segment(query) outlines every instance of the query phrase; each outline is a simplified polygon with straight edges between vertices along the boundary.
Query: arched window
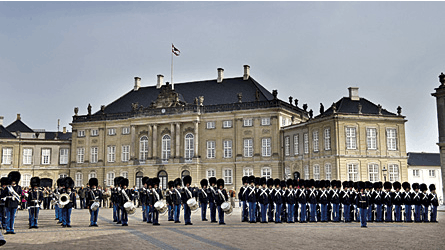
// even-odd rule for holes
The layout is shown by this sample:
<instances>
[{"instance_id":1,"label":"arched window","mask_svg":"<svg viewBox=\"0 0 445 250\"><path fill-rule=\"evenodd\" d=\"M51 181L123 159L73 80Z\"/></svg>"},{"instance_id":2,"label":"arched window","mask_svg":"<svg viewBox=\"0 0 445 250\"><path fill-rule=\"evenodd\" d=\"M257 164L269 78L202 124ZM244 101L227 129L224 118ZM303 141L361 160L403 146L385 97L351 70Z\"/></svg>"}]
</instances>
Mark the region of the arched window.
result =
<instances>
[{"instance_id":1,"label":"arched window","mask_svg":"<svg viewBox=\"0 0 445 250\"><path fill-rule=\"evenodd\" d=\"M167 162L171 155L171 137L167 134L162 137L162 161Z\"/></svg>"},{"instance_id":2,"label":"arched window","mask_svg":"<svg viewBox=\"0 0 445 250\"><path fill-rule=\"evenodd\" d=\"M139 171L138 173L137 171L135 178L136 176L135 180L136 178L136 186L138 189L142 187L143 185L142 181L143 175L143 173Z\"/></svg>"},{"instance_id":3,"label":"arched window","mask_svg":"<svg viewBox=\"0 0 445 250\"><path fill-rule=\"evenodd\" d=\"M97 176L96 172L92 171L93 172L90 172L88 176L88 180L92 178L97 178Z\"/></svg>"},{"instance_id":4,"label":"arched window","mask_svg":"<svg viewBox=\"0 0 445 250\"><path fill-rule=\"evenodd\" d=\"M82 186L83 182L83 174L81 172L77 172L79 173L76 173L75 178L75 183L76 185L74 186L78 187Z\"/></svg>"},{"instance_id":5,"label":"arched window","mask_svg":"<svg viewBox=\"0 0 445 250\"><path fill-rule=\"evenodd\" d=\"M126 171L122 171L121 174L121 176L128 179L128 172Z\"/></svg>"},{"instance_id":6,"label":"arched window","mask_svg":"<svg viewBox=\"0 0 445 250\"><path fill-rule=\"evenodd\" d=\"M162 170L163 171L158 172L158 177L160 180L159 188L163 190L167 189L168 180L168 176L166 171Z\"/></svg>"},{"instance_id":7,"label":"arched window","mask_svg":"<svg viewBox=\"0 0 445 250\"><path fill-rule=\"evenodd\" d=\"M185 176L189 176L190 174L191 173L187 170L183 170L181 174L181 178L182 180Z\"/></svg>"},{"instance_id":8,"label":"arched window","mask_svg":"<svg viewBox=\"0 0 445 250\"><path fill-rule=\"evenodd\" d=\"M244 168L243 171L243 176L252 176L253 174L253 168L247 167L248 168Z\"/></svg>"},{"instance_id":9,"label":"arched window","mask_svg":"<svg viewBox=\"0 0 445 250\"><path fill-rule=\"evenodd\" d=\"M206 176L208 180L210 177L216 177L216 170L214 169L207 169L206 172Z\"/></svg>"},{"instance_id":10,"label":"arched window","mask_svg":"<svg viewBox=\"0 0 445 250\"><path fill-rule=\"evenodd\" d=\"M187 162L191 162L194 155L194 135L190 133L187 133L185 137L185 161Z\"/></svg>"},{"instance_id":11,"label":"arched window","mask_svg":"<svg viewBox=\"0 0 445 250\"><path fill-rule=\"evenodd\" d=\"M325 175L326 173L325 179L327 180L331 180L332 172L332 168L330 163L326 163L325 166Z\"/></svg>"},{"instance_id":12,"label":"arched window","mask_svg":"<svg viewBox=\"0 0 445 250\"><path fill-rule=\"evenodd\" d=\"M147 136L143 136L140 138L140 142L139 149L140 150L139 159L141 161L145 161L147 159L148 155L148 138Z\"/></svg>"},{"instance_id":13,"label":"arched window","mask_svg":"<svg viewBox=\"0 0 445 250\"><path fill-rule=\"evenodd\" d=\"M318 165L314 165L313 168L314 169L313 172L313 176L314 180L320 180L320 166Z\"/></svg>"},{"instance_id":14,"label":"arched window","mask_svg":"<svg viewBox=\"0 0 445 250\"><path fill-rule=\"evenodd\" d=\"M261 171L261 177L265 177L267 179L271 178L271 168L269 167L263 167Z\"/></svg>"}]
</instances>

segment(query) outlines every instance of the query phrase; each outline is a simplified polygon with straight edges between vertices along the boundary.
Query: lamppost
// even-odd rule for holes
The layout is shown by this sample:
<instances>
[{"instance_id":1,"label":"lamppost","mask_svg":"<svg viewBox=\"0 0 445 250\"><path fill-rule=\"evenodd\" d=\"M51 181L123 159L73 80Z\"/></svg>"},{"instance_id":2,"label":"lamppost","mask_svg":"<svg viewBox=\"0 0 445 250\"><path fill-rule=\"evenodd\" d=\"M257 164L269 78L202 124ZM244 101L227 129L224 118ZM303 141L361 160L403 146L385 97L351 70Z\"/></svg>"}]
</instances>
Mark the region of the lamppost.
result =
<instances>
[{"instance_id":1,"label":"lamppost","mask_svg":"<svg viewBox=\"0 0 445 250\"><path fill-rule=\"evenodd\" d=\"M387 170L384 165L382 170L383 174L385 183L386 181Z\"/></svg>"}]
</instances>

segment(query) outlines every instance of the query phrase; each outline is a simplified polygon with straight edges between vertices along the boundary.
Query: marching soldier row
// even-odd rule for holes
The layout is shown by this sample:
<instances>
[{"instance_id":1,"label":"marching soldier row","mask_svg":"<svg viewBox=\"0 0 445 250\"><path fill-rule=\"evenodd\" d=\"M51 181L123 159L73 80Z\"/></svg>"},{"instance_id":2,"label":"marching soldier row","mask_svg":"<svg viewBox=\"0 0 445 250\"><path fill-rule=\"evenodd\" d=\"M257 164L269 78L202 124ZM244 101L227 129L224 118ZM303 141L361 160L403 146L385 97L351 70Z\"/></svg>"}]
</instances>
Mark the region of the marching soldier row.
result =
<instances>
[{"instance_id":1,"label":"marching soldier row","mask_svg":"<svg viewBox=\"0 0 445 250\"><path fill-rule=\"evenodd\" d=\"M331 181L298 180L290 180L285 181L262 178L251 176L242 178L243 185L237 195L242 204L242 221L253 223L259 222L263 223L272 222L279 223L286 222L291 223L298 222L303 223L308 222L341 222L362 221L362 226L366 228L366 222L403 222L412 222L414 214L414 222L437 222L437 214L438 200L434 184L430 185L428 194L426 184L413 183L412 188L408 182L401 183L379 182L374 183L368 182L358 182L346 181L342 182L335 180ZM364 213L359 215L359 210Z\"/></svg>"}]
</instances>

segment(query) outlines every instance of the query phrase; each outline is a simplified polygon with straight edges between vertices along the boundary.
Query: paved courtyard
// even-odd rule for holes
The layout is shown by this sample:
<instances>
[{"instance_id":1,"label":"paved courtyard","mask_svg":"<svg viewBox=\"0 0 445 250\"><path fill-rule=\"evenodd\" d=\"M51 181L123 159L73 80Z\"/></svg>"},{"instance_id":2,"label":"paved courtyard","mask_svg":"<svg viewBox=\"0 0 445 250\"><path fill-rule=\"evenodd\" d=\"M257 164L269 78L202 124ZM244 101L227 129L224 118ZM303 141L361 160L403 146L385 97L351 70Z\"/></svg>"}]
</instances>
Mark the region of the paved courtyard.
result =
<instances>
[{"instance_id":1,"label":"paved courtyard","mask_svg":"<svg viewBox=\"0 0 445 250\"><path fill-rule=\"evenodd\" d=\"M240 209L236 208L231 216L226 217L226 225L218 225L200 221L200 212L192 213L192 221L195 225L189 226L167 222L166 216L160 216L161 226L156 227L142 222L140 207L135 215L129 217L129 227L123 227L112 222L112 209L101 209L97 228L89 227L89 214L87 210L73 210L72 217L72 228L62 228L54 219L54 210L45 210L40 212L39 229L28 229L28 218L27 211L20 211L16 219L15 235L6 235L7 244L2 249L135 249L317 249L355 249L360 248L371 249L444 249L445 237L445 212L438 212L439 223L411 224L403 223L370 223L366 229L361 229L359 223L337 223L277 224L273 223L265 224L240 223Z\"/></svg>"}]
</instances>

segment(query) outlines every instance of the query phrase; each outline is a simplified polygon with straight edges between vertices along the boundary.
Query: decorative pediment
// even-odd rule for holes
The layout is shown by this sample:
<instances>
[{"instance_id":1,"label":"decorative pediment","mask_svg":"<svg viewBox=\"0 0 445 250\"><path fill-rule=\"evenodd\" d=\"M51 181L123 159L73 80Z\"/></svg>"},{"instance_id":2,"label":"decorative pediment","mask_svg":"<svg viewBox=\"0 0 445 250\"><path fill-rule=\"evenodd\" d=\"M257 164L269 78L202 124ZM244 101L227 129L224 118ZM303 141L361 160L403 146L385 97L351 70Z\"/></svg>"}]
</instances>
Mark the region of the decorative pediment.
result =
<instances>
[{"instance_id":1,"label":"decorative pediment","mask_svg":"<svg viewBox=\"0 0 445 250\"><path fill-rule=\"evenodd\" d=\"M161 131L161 134L171 134L171 132L167 127L165 128Z\"/></svg>"},{"instance_id":2,"label":"decorative pediment","mask_svg":"<svg viewBox=\"0 0 445 250\"><path fill-rule=\"evenodd\" d=\"M166 85L162 85L158 96L156 101L152 103L150 107L153 108L179 107L184 106L186 105L185 101L181 100L179 93L178 93L172 89L172 87L168 82Z\"/></svg>"},{"instance_id":3,"label":"decorative pediment","mask_svg":"<svg viewBox=\"0 0 445 250\"><path fill-rule=\"evenodd\" d=\"M184 165L186 166L181 167L181 172L185 170L190 171L190 167L188 165Z\"/></svg>"},{"instance_id":4,"label":"decorative pediment","mask_svg":"<svg viewBox=\"0 0 445 250\"><path fill-rule=\"evenodd\" d=\"M166 167L163 165L162 165L158 167L158 172L161 171L166 171Z\"/></svg>"},{"instance_id":5,"label":"decorative pediment","mask_svg":"<svg viewBox=\"0 0 445 250\"><path fill-rule=\"evenodd\" d=\"M192 127L188 127L184 129L184 133L190 133L188 132L193 133L194 133L194 129Z\"/></svg>"}]
</instances>

